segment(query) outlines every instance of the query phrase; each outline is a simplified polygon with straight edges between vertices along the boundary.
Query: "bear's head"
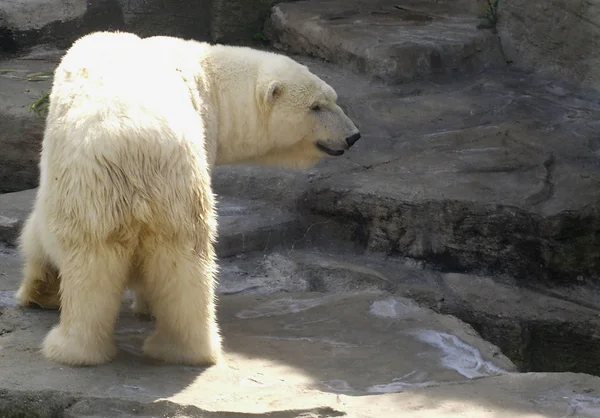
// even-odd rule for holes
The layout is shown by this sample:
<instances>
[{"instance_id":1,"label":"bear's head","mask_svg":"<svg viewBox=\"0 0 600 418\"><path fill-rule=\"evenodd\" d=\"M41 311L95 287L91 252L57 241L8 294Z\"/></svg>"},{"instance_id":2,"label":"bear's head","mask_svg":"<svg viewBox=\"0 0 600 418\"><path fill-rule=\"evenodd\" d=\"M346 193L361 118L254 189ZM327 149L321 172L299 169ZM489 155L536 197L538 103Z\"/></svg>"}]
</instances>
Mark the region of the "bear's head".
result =
<instances>
[{"instance_id":1,"label":"bear's head","mask_svg":"<svg viewBox=\"0 0 600 418\"><path fill-rule=\"evenodd\" d=\"M267 64L259 76L257 87L257 99L262 105L266 135L269 139L270 148L266 155L260 157L259 162L293 168L308 168L326 156L339 156L352 147L361 137L359 130L337 103L337 95L334 89L319 77L310 72L308 68L287 57L278 56L279 60L267 60Z\"/></svg>"}]
</instances>

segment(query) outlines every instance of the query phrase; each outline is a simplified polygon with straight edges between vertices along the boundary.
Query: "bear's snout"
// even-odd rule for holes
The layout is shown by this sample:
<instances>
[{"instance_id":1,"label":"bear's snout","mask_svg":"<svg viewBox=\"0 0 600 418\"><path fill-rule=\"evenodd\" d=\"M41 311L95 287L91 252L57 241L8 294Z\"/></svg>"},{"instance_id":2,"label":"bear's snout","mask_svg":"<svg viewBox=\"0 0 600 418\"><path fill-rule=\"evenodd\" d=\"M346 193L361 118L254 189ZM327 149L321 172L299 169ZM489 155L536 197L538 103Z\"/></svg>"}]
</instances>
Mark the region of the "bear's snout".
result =
<instances>
[{"instance_id":1,"label":"bear's snout","mask_svg":"<svg viewBox=\"0 0 600 418\"><path fill-rule=\"evenodd\" d=\"M348 145L348 148L352 147L361 137L361 135L359 131L351 136L346 138L346 141Z\"/></svg>"}]
</instances>

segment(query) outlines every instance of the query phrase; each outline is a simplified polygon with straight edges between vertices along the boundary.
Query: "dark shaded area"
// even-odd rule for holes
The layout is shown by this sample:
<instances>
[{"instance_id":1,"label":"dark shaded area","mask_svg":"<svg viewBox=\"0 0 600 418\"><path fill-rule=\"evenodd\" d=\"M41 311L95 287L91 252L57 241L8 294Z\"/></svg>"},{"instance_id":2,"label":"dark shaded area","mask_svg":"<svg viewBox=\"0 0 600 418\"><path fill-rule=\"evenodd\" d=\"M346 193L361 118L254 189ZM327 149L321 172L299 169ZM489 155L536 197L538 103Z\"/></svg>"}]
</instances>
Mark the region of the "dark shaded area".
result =
<instances>
[{"instance_id":1,"label":"dark shaded area","mask_svg":"<svg viewBox=\"0 0 600 418\"><path fill-rule=\"evenodd\" d=\"M596 328L584 323L576 323L572 321L542 321L530 320L516 321L512 318L502 318L482 312L476 312L458 307L451 309L440 309L441 313L453 315L469 324L486 340L499 347L506 356L518 367L520 372L565 372L582 373L600 376L600 337L594 332Z\"/></svg>"},{"instance_id":2,"label":"dark shaded area","mask_svg":"<svg viewBox=\"0 0 600 418\"><path fill-rule=\"evenodd\" d=\"M355 231L355 237L365 249L422 260L432 268L444 272L508 275L515 277L522 285L530 285L535 281L558 285L567 285L580 277L597 277L600 267L600 217L597 208L592 206L578 212L562 212L558 215L546 218L517 208L494 205L479 205L474 202L440 201L428 201L412 204L391 201L382 196L372 196L362 204L357 200L351 205L346 204L342 207L333 203L345 201L344 193L332 190L307 193L300 201L315 214L344 218L348 229ZM417 224L428 230L429 244L423 247L414 245L414 228ZM332 202L329 211L325 202Z\"/></svg>"},{"instance_id":3,"label":"dark shaded area","mask_svg":"<svg viewBox=\"0 0 600 418\"><path fill-rule=\"evenodd\" d=\"M15 37L14 32L4 27L0 27L0 56L13 54L17 52L19 47L17 42L15 41Z\"/></svg>"}]
</instances>

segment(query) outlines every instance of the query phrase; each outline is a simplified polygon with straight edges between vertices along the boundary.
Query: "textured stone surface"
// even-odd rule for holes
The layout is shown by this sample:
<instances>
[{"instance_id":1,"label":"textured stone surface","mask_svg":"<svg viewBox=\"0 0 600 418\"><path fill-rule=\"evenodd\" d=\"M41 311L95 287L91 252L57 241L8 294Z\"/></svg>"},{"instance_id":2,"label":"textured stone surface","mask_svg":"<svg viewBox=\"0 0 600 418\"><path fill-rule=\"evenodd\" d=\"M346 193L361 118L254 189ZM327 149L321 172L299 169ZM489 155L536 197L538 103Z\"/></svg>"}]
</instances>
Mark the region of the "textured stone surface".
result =
<instances>
[{"instance_id":1,"label":"textured stone surface","mask_svg":"<svg viewBox=\"0 0 600 418\"><path fill-rule=\"evenodd\" d=\"M530 1L512 0L500 0L498 30L507 59L511 60L515 65L534 69L543 73L557 73L579 81L598 89L600 88L600 7L597 2L586 0L534 0Z\"/></svg>"},{"instance_id":2,"label":"textured stone surface","mask_svg":"<svg viewBox=\"0 0 600 418\"><path fill-rule=\"evenodd\" d=\"M355 0L348 1L326 0L322 1L306 1L276 5L273 9L270 22L270 35L278 47L296 53L303 53L318 57L384 81L394 83L449 74L476 72L484 68L505 65L497 37L487 30L477 30L478 20L475 14L460 12L461 7L451 2L409 1L379 0L375 1Z\"/></svg>"}]
</instances>

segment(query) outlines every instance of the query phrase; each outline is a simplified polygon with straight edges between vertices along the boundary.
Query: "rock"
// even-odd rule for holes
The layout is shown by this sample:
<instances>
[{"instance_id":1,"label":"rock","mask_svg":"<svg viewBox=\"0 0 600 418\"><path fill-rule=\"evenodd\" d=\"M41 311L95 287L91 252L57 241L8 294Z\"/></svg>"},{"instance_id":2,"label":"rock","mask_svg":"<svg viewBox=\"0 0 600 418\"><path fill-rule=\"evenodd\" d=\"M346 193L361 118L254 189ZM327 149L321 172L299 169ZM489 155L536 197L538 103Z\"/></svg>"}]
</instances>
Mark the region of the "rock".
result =
<instances>
[{"instance_id":1,"label":"rock","mask_svg":"<svg viewBox=\"0 0 600 418\"><path fill-rule=\"evenodd\" d=\"M400 83L416 79L429 79L438 75L477 72L488 67L503 67L505 63L497 36L486 30L476 29L479 21L475 15L461 11L461 5L450 2L413 1L399 5L397 1L389 0L368 1L358 0L340 2L335 0L313 1L279 4L274 7L270 20L270 35L277 47L287 51L315 56L389 83Z\"/></svg>"},{"instance_id":2,"label":"rock","mask_svg":"<svg viewBox=\"0 0 600 418\"><path fill-rule=\"evenodd\" d=\"M600 96L551 78L544 79L518 72L493 72L447 84L411 83L393 88L365 82L324 64L305 60L313 70L337 89L341 103L365 135L365 140L340 160L330 160L321 173L313 178L298 205L318 214L347 220L347 227L355 229L354 238L370 250L403 255L429 261L445 270L515 275L525 283L535 279L571 283L579 276L596 278L600 263L596 235L600 229L597 207L600 202L600 145L595 134L600 116Z\"/></svg>"},{"instance_id":3,"label":"rock","mask_svg":"<svg viewBox=\"0 0 600 418\"><path fill-rule=\"evenodd\" d=\"M123 19L122 12L116 0L5 0L0 5L0 30L3 34L2 45L5 53L12 53L24 48L44 43L60 46L64 48L68 46L77 38L85 34L96 30L123 29Z\"/></svg>"},{"instance_id":4,"label":"rock","mask_svg":"<svg viewBox=\"0 0 600 418\"><path fill-rule=\"evenodd\" d=\"M529 1L525 2L518 0L501 0L499 7L498 31L507 59L517 66L534 69L542 73L550 73L559 74L584 83L596 89L600 89L600 72L597 63L600 58L600 10L593 2L578 0Z\"/></svg>"},{"instance_id":5,"label":"rock","mask_svg":"<svg viewBox=\"0 0 600 418\"><path fill-rule=\"evenodd\" d=\"M275 248L282 244L298 239L303 234L302 225L298 217L278 208L272 207L260 202L227 197L218 199L219 227L219 232L217 244L217 254L221 257L227 257L241 253L258 250L265 251ZM17 245L17 238L22 226L33 206L36 190L32 189L20 192L0 194L0 242L13 247Z\"/></svg>"},{"instance_id":6,"label":"rock","mask_svg":"<svg viewBox=\"0 0 600 418\"><path fill-rule=\"evenodd\" d=\"M257 288L240 286L235 293L230 284L251 283L252 277L241 278L239 272L251 272L247 265L261 266L260 258L250 256L224 260L218 307L225 343L225 361L217 367L203 368L159 364L140 356L140 344L152 329L150 323L130 314L125 300L116 333L120 352L114 362L99 367L72 368L45 361L37 349L44 335L58 319L58 312L16 307L11 295L18 285L20 262L14 254L6 251L0 255L0 334L0 415L9 416L175 416L237 417L243 414L268 414L275 417L316 416L397 417L400 412L406 417L430 416L442 417L471 416L496 418L539 414L550 417L562 417L567 409L580 417L595 417L600 405L600 378L582 374L518 373L512 363L496 347L481 339L472 328L453 317L437 314L407 298L369 286L311 292L288 286L303 275L303 266L315 257L306 255L293 271L285 267L286 256L274 255L263 262L267 270L249 273L255 277L267 275L262 284L288 280L288 285ZM323 279L332 277L322 259Z\"/></svg>"}]
</instances>

